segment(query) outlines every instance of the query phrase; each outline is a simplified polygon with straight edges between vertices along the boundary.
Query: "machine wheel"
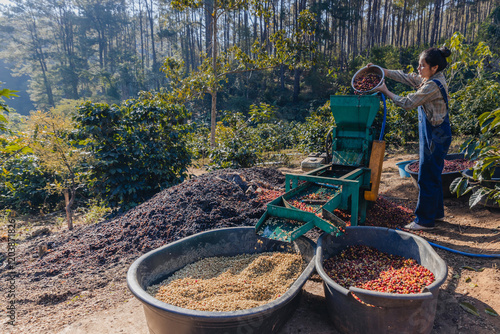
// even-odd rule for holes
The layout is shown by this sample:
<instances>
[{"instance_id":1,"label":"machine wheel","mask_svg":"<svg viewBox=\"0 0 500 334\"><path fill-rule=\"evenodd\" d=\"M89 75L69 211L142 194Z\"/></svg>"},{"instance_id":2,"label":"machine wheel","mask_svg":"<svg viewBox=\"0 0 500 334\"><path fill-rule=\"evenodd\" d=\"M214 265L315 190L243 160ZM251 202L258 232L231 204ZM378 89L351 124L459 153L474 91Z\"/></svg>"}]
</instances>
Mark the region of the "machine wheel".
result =
<instances>
[{"instance_id":1,"label":"machine wheel","mask_svg":"<svg viewBox=\"0 0 500 334\"><path fill-rule=\"evenodd\" d=\"M327 157L327 159L326 163L330 163L332 160L333 139L332 136L332 129L330 129L326 136L325 143L325 149Z\"/></svg>"}]
</instances>

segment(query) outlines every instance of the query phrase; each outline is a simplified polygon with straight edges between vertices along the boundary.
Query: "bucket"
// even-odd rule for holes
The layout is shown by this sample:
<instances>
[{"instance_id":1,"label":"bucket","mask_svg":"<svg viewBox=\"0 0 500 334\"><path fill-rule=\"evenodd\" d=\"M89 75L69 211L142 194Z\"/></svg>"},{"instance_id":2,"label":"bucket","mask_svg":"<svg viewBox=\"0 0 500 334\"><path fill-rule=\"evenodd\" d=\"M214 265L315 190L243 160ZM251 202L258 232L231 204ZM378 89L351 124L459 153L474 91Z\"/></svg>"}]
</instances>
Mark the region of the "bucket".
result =
<instances>
[{"instance_id":1,"label":"bucket","mask_svg":"<svg viewBox=\"0 0 500 334\"><path fill-rule=\"evenodd\" d=\"M374 89L380 86L383 82L385 76L384 71L380 66L374 65L369 66L371 67L364 67L357 71L353 76L351 80L351 85L355 91L359 93L366 94L374 91ZM374 73L381 77L381 79L378 85L369 90L360 90L356 89L354 83L357 78L363 76L365 76L370 73Z\"/></svg>"},{"instance_id":2,"label":"bucket","mask_svg":"<svg viewBox=\"0 0 500 334\"><path fill-rule=\"evenodd\" d=\"M408 161L404 161L396 163L396 165L398 168L399 174L401 178L409 178L410 176L410 175L405 169L406 165L407 165L417 160L406 160Z\"/></svg>"},{"instance_id":3,"label":"bucket","mask_svg":"<svg viewBox=\"0 0 500 334\"><path fill-rule=\"evenodd\" d=\"M445 282L447 275L447 267L445 263L427 242L420 237L406 232L386 228L357 226L347 228L346 233L338 238L325 233L319 238L316 254L316 270L323 280L325 296L329 317L339 332L352 334L359 333L430 333L433 327L436 310L439 287ZM424 289L424 292L417 294L397 294L372 291L351 287L347 289L334 282L326 273L323 266L323 261L337 254L350 245L363 245L374 247L383 252L414 259L434 274L435 281ZM354 293L362 302L354 298Z\"/></svg>"},{"instance_id":4,"label":"bucket","mask_svg":"<svg viewBox=\"0 0 500 334\"><path fill-rule=\"evenodd\" d=\"M151 251L137 259L130 267L127 274L127 283L130 290L143 304L145 314L150 333L155 334L214 333L267 333L277 331L292 315L298 305L302 288L314 270L315 243L305 237L300 237L291 243L287 243L259 237L255 233L254 227L236 227L213 230L196 234ZM240 254L250 254L275 251L300 253L308 265L299 277L281 297L267 304L250 309L227 312L215 312L192 310L171 305L158 300L146 292L147 287L153 284L157 284L173 273L189 264L208 257L221 256L234 256Z\"/></svg>"}]
</instances>

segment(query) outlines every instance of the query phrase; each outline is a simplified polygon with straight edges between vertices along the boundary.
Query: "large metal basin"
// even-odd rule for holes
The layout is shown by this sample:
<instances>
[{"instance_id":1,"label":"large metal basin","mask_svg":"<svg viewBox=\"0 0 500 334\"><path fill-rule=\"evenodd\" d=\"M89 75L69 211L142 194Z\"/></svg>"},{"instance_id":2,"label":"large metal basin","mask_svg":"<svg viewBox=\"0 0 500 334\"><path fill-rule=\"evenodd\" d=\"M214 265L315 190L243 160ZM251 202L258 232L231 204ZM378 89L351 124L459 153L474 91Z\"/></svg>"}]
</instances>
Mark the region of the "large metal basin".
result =
<instances>
[{"instance_id":1,"label":"large metal basin","mask_svg":"<svg viewBox=\"0 0 500 334\"><path fill-rule=\"evenodd\" d=\"M149 330L151 334L170 333L180 334L187 333L268 333L277 332L282 325L290 318L293 312L297 307L303 286L314 270L315 243L305 237L301 237L291 243L286 243L257 236L253 227L238 227L213 230L188 237L151 251L137 259L130 267L127 276L127 282L130 290L143 304ZM189 264L208 257L219 256L234 256L240 254L250 254L270 251L293 252L297 251L301 254L308 265L296 281L283 296L265 305L251 309L228 312L212 312L191 310L174 306L157 300L146 292L146 287L160 282L174 272Z\"/></svg>"}]
</instances>

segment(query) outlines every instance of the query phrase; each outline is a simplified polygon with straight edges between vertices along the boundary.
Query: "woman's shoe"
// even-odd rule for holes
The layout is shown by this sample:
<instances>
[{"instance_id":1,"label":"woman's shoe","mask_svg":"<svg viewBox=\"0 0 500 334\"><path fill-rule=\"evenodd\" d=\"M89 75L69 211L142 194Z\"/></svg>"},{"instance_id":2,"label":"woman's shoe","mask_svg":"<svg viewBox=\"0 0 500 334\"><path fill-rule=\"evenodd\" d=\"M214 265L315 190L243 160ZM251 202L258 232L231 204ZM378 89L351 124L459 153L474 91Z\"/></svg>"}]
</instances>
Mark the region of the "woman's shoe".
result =
<instances>
[{"instance_id":1,"label":"woman's shoe","mask_svg":"<svg viewBox=\"0 0 500 334\"><path fill-rule=\"evenodd\" d=\"M427 230L434 229L434 227L431 227L420 225L414 221L409 224L405 225L404 228L411 230Z\"/></svg>"}]
</instances>

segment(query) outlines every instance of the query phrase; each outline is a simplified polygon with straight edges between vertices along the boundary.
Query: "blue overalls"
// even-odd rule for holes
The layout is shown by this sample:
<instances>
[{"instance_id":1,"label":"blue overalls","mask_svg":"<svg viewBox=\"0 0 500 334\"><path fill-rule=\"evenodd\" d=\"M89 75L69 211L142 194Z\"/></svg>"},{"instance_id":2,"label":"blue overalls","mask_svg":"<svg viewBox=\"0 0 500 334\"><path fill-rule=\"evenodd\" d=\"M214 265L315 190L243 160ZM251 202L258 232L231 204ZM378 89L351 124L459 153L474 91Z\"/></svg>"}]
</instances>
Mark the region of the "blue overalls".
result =
<instances>
[{"instance_id":1,"label":"blue overalls","mask_svg":"<svg viewBox=\"0 0 500 334\"><path fill-rule=\"evenodd\" d=\"M444 165L444 159L447 153L451 143L451 128L449 118L448 101L445 89L439 81L434 79L434 81L439 87L447 108L447 112L443 122L437 126L433 126L428 120L422 106L418 106L419 134L419 166L418 181L419 193L418 200L415 212L416 216L416 223L423 226L430 227L434 226L434 220L444 217L444 212L442 182L441 176Z\"/></svg>"}]
</instances>

